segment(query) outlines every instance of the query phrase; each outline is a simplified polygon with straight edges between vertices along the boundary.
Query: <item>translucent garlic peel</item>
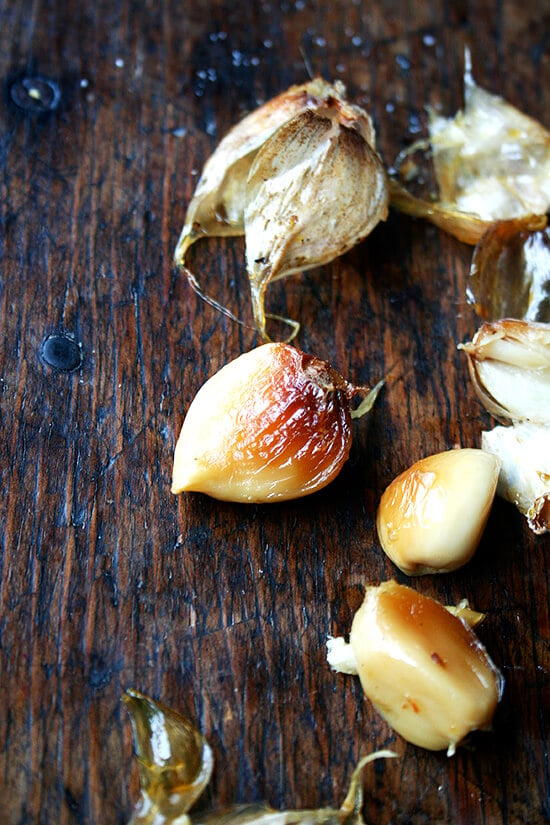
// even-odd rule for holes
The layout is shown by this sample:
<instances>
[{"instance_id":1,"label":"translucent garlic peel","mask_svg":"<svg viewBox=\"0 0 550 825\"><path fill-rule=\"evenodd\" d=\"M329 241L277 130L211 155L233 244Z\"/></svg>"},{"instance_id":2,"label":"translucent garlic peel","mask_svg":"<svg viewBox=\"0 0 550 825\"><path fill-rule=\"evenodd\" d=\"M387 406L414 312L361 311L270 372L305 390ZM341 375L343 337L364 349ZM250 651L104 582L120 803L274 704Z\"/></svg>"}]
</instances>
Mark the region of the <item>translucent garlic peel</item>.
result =
<instances>
[{"instance_id":1,"label":"translucent garlic peel","mask_svg":"<svg viewBox=\"0 0 550 825\"><path fill-rule=\"evenodd\" d=\"M289 345L272 343L260 346L227 364L204 384L195 397L186 415L175 450L172 491L178 493L185 491L201 492L220 499L244 502L280 501L304 496L324 487L336 477L348 456L351 445L351 423L350 400L355 393L363 388L354 387L325 362L308 355Z\"/></svg>"},{"instance_id":2,"label":"translucent garlic peel","mask_svg":"<svg viewBox=\"0 0 550 825\"><path fill-rule=\"evenodd\" d=\"M519 423L512 426L498 426L482 433L482 448L499 458L502 464L497 494L515 505L526 517L530 528L535 534L542 535L550 530L550 428L546 426L536 426L530 423Z\"/></svg>"},{"instance_id":3,"label":"translucent garlic peel","mask_svg":"<svg viewBox=\"0 0 550 825\"><path fill-rule=\"evenodd\" d=\"M333 100L325 107L301 112L285 124L262 146L253 163L248 180L245 216L246 256L256 326L264 340L268 340L264 305L265 291L269 282L326 263L343 254L368 235L379 221L386 218L388 205L387 179L383 165L371 144L371 122L365 112L340 100Z\"/></svg>"},{"instance_id":4,"label":"translucent garlic peel","mask_svg":"<svg viewBox=\"0 0 550 825\"><path fill-rule=\"evenodd\" d=\"M476 393L487 410L501 420L524 421L550 426L550 325L523 320L504 319L482 325L471 342L458 346L467 354L469 371Z\"/></svg>"},{"instance_id":5,"label":"translucent garlic peel","mask_svg":"<svg viewBox=\"0 0 550 825\"><path fill-rule=\"evenodd\" d=\"M431 750L446 750L451 755L459 743L472 731L490 728L493 716L503 689L502 677L477 637L467 625L437 602L390 580L378 586L367 587L363 603L354 617L350 634L350 643L364 693L390 725L409 742ZM333 665L344 655L342 648L333 645L331 652Z\"/></svg>"},{"instance_id":6,"label":"translucent garlic peel","mask_svg":"<svg viewBox=\"0 0 550 825\"><path fill-rule=\"evenodd\" d=\"M466 564L476 551L487 522L495 494L499 472L499 460L477 449L465 448L451 450L425 457L400 474L384 491L378 509L376 523L380 543L388 556L406 575L420 575L449 572Z\"/></svg>"},{"instance_id":7,"label":"translucent garlic peel","mask_svg":"<svg viewBox=\"0 0 550 825\"><path fill-rule=\"evenodd\" d=\"M414 144L399 156L395 164L398 169L411 157L417 153L431 154L438 191L433 202L415 197L398 183L393 187L391 202L394 207L410 214L429 219L463 241L475 244L494 221L534 215L543 215L550 207L550 133L536 121L521 112L498 96L488 92L477 85L472 77L470 56L467 50L464 80L465 107L452 118L445 118L431 113L429 127L429 141L422 140Z\"/></svg>"}]
</instances>

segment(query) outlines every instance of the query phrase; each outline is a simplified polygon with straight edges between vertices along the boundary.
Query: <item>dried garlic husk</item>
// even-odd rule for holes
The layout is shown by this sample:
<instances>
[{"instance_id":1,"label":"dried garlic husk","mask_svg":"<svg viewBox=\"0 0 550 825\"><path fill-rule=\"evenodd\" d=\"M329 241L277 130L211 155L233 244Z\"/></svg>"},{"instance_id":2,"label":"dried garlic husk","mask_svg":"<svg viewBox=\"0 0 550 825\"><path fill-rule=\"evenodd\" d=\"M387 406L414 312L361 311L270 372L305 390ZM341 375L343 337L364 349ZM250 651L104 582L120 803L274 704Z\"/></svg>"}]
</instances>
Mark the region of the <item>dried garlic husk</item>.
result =
<instances>
[{"instance_id":1,"label":"dried garlic husk","mask_svg":"<svg viewBox=\"0 0 550 825\"><path fill-rule=\"evenodd\" d=\"M212 752L207 742L188 720L169 708L134 690L129 690L123 698L131 718L134 746L140 770L141 796L129 825L192 825L193 821L215 825L365 825L362 815L363 797L361 775L363 767L377 759L395 757L392 751L382 750L364 757L354 770L346 798L339 809L326 808L300 811L278 811L264 804L239 805L201 815L197 820L187 813L209 781L213 765Z\"/></svg>"},{"instance_id":2,"label":"dried garlic husk","mask_svg":"<svg viewBox=\"0 0 550 825\"><path fill-rule=\"evenodd\" d=\"M485 232L476 247L473 254L467 291L469 300L474 306L476 313L484 320L498 320L504 318L514 318L549 323L550 319L550 229L546 228L547 220L546 215L533 218L514 219L507 221L498 221Z\"/></svg>"},{"instance_id":3,"label":"dried garlic husk","mask_svg":"<svg viewBox=\"0 0 550 825\"><path fill-rule=\"evenodd\" d=\"M515 319L504 319L482 325L471 342L458 346L467 354L470 373L477 394L487 410L498 418L528 422L550 426L550 325Z\"/></svg>"},{"instance_id":4,"label":"dried garlic husk","mask_svg":"<svg viewBox=\"0 0 550 825\"><path fill-rule=\"evenodd\" d=\"M530 529L539 536L550 530L550 428L537 426L526 422L507 427L499 426L482 433L482 448L498 457L502 464L497 492L503 498L513 503L526 516Z\"/></svg>"},{"instance_id":5,"label":"dried garlic husk","mask_svg":"<svg viewBox=\"0 0 550 825\"><path fill-rule=\"evenodd\" d=\"M134 748L138 760L141 789L141 797L128 825L161 825L166 822L183 825L189 821L184 816L203 792L209 782L213 767L213 753L207 742L191 723L175 712L135 690L129 689L123 697L132 725Z\"/></svg>"},{"instance_id":6,"label":"dried garlic husk","mask_svg":"<svg viewBox=\"0 0 550 825\"><path fill-rule=\"evenodd\" d=\"M355 394L368 389L351 385L328 364L289 345L272 343L262 345L230 362L208 380L198 392L187 412L175 450L172 492L192 491L205 493L215 498L239 502L272 502L300 497L321 489L336 477L348 457L352 438L350 401ZM368 411L379 389L378 385L371 390L358 409L360 413Z\"/></svg>"},{"instance_id":7,"label":"dried garlic husk","mask_svg":"<svg viewBox=\"0 0 550 825\"><path fill-rule=\"evenodd\" d=\"M380 543L388 556L407 576L450 572L466 564L475 553L486 525L494 498L499 474L500 460L479 449L462 448L431 455L418 461L392 481L382 495L378 509L376 524Z\"/></svg>"},{"instance_id":8,"label":"dried garlic husk","mask_svg":"<svg viewBox=\"0 0 550 825\"><path fill-rule=\"evenodd\" d=\"M342 97L333 97L322 107L301 112L277 130L258 152L248 177L245 218L246 257L256 326L264 340L268 340L264 303L266 286L272 281L328 262L341 255L367 236L378 222L386 218L388 205L387 179L383 165L374 148L374 136L369 116L361 109L348 103Z\"/></svg>"},{"instance_id":9,"label":"dried garlic husk","mask_svg":"<svg viewBox=\"0 0 550 825\"><path fill-rule=\"evenodd\" d=\"M342 637L328 640L328 662L335 671L359 675L364 693L391 727L411 743L432 750L447 749L448 755L453 755L458 744L472 731L489 729L497 705L502 695L504 682L501 675L477 637L468 625L437 602L393 581L387 581L378 586L367 586L364 601L353 619L349 644Z\"/></svg>"},{"instance_id":10,"label":"dried garlic husk","mask_svg":"<svg viewBox=\"0 0 550 825\"><path fill-rule=\"evenodd\" d=\"M464 83L465 109L448 119L430 112L429 139L415 143L399 156L395 164L402 176L405 169L407 188L415 175L408 160L420 151L431 152L438 191L435 203L411 196L396 182L392 192L392 205L411 214L432 220L464 241L475 244L493 221L532 215L544 215L550 206L550 133L540 124L499 97L484 90L473 81L469 52L466 52ZM466 215L466 225L462 224L461 215Z\"/></svg>"},{"instance_id":11,"label":"dried garlic husk","mask_svg":"<svg viewBox=\"0 0 550 825\"><path fill-rule=\"evenodd\" d=\"M200 238L210 236L231 236L244 234L244 216L246 183L252 162L259 148L277 128L305 108L315 109L334 95L343 94L342 84L330 84L319 77L304 84L292 86L287 90L254 110L230 130L205 164L192 199L188 207L183 228L175 252L175 264L183 265L186 253L190 245Z\"/></svg>"}]
</instances>

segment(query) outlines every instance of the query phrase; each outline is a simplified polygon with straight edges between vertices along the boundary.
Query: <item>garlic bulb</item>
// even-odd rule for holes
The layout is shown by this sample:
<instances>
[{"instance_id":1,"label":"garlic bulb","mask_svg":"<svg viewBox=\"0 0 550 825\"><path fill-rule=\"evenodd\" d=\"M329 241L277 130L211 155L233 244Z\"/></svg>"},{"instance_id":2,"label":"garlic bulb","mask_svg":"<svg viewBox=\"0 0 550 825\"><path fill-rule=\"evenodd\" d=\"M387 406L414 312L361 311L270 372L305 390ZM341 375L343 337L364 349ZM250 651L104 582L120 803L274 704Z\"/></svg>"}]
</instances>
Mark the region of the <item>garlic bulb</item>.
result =
<instances>
[{"instance_id":1,"label":"garlic bulb","mask_svg":"<svg viewBox=\"0 0 550 825\"><path fill-rule=\"evenodd\" d=\"M250 170L247 186L245 217L246 256L256 326L264 340L268 340L264 307L265 290L269 282L328 262L341 255L367 236L378 222L387 217L388 197L385 170L375 148L371 120L364 111L335 96L322 107L302 111L278 129L259 151Z\"/></svg>"},{"instance_id":2,"label":"garlic bulb","mask_svg":"<svg viewBox=\"0 0 550 825\"><path fill-rule=\"evenodd\" d=\"M484 324L477 332L471 342L458 346L467 354L470 374L477 394L487 410L499 418L550 425L550 325L521 320L506 319Z\"/></svg>"},{"instance_id":3,"label":"garlic bulb","mask_svg":"<svg viewBox=\"0 0 550 825\"><path fill-rule=\"evenodd\" d=\"M503 679L474 632L464 623L437 602L393 581L387 581L378 586L367 586L364 601L353 619L349 644L341 638L328 640L328 662L334 670L359 675L364 693L391 727L411 743L432 750L447 749L448 755L453 755L458 744L472 731L489 729L503 690Z\"/></svg>"},{"instance_id":4,"label":"garlic bulb","mask_svg":"<svg viewBox=\"0 0 550 825\"><path fill-rule=\"evenodd\" d=\"M527 519L530 529L536 534L541 535L550 530L550 427L537 426L526 422L507 427L499 426L482 433L482 448L497 457L502 465L497 491L498 495L514 504Z\"/></svg>"},{"instance_id":5,"label":"garlic bulb","mask_svg":"<svg viewBox=\"0 0 550 825\"><path fill-rule=\"evenodd\" d=\"M300 497L321 489L336 477L348 456L352 440L350 400L361 389L350 384L325 362L286 344L265 344L235 359L210 378L197 393L186 415L175 450L172 491L176 494L185 491L198 491L219 499L243 502L271 502ZM370 394L371 400L377 391L376 387Z\"/></svg>"},{"instance_id":6,"label":"garlic bulb","mask_svg":"<svg viewBox=\"0 0 550 825\"><path fill-rule=\"evenodd\" d=\"M474 554L486 525L496 491L500 463L497 458L479 449L462 448L440 453L421 459L398 476L384 491L378 508L376 525L380 543L388 556L406 575L419 575L452 571L468 562Z\"/></svg>"},{"instance_id":7,"label":"garlic bulb","mask_svg":"<svg viewBox=\"0 0 550 825\"><path fill-rule=\"evenodd\" d=\"M464 81L465 109L450 119L430 113L429 140L417 142L400 155L395 164L410 183L415 173L409 160L419 151L430 152L439 192L434 202L411 196L397 181L392 192L392 205L411 214L428 218L466 242L476 243L493 221L532 215L543 215L550 208L550 133L540 124L499 97L484 90L474 82L469 52L466 51Z\"/></svg>"}]
</instances>

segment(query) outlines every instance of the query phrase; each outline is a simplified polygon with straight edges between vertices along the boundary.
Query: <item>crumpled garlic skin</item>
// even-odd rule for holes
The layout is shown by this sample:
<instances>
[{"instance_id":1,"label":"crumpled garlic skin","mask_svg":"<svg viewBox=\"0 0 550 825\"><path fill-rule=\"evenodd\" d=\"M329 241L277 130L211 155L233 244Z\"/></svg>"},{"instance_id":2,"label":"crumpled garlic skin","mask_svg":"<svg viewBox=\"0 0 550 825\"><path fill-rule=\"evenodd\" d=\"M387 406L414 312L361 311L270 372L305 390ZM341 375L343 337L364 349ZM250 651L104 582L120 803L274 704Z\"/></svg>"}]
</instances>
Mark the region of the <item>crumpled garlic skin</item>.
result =
<instances>
[{"instance_id":1,"label":"crumpled garlic skin","mask_svg":"<svg viewBox=\"0 0 550 825\"><path fill-rule=\"evenodd\" d=\"M384 167L374 148L374 134L369 116L359 107L350 105L341 96L327 99L326 106L304 110L283 125L263 144L254 161L248 178L245 215L246 258L256 327L264 340L268 340L264 302L266 287L271 281L330 262L364 239L380 221L386 219L388 208L387 178Z\"/></svg>"},{"instance_id":2,"label":"crumpled garlic skin","mask_svg":"<svg viewBox=\"0 0 550 825\"><path fill-rule=\"evenodd\" d=\"M296 498L315 492L330 483L340 471L348 456L352 441L350 399L363 388L354 387L325 362L304 353L290 345L270 343L262 345L228 363L205 383L194 398L185 417L175 451L172 490L175 494L185 491L202 492L219 499L238 502L270 502Z\"/></svg>"},{"instance_id":3,"label":"crumpled garlic skin","mask_svg":"<svg viewBox=\"0 0 550 825\"><path fill-rule=\"evenodd\" d=\"M550 531L550 429L547 425L543 427L524 422L509 426L498 426L489 431L482 432L482 448L492 454L498 457L502 465L497 491L498 495L516 505L520 512L526 516L529 527L538 536Z\"/></svg>"},{"instance_id":4,"label":"crumpled garlic skin","mask_svg":"<svg viewBox=\"0 0 550 825\"><path fill-rule=\"evenodd\" d=\"M465 108L452 118L446 118L430 113L429 140L417 142L400 155L395 164L406 181L407 190L396 180L392 189L392 206L417 217L425 217L465 242L475 244L494 221L536 215L544 215L550 207L550 133L540 124L498 96L490 93L478 86L473 79L470 56L467 50L465 62L464 85ZM408 190L410 182L417 174L408 161L418 151L431 154L438 190L435 201L414 197Z\"/></svg>"},{"instance_id":5,"label":"crumpled garlic skin","mask_svg":"<svg viewBox=\"0 0 550 825\"><path fill-rule=\"evenodd\" d=\"M550 325L523 320L504 319L482 325L471 342L458 346L467 354L469 370L477 395L487 410L501 420L523 421L550 426Z\"/></svg>"},{"instance_id":6,"label":"crumpled garlic skin","mask_svg":"<svg viewBox=\"0 0 550 825\"><path fill-rule=\"evenodd\" d=\"M364 693L391 727L412 744L431 750L446 750L450 757L457 747L472 731L490 729L494 713L503 691L504 683L501 675L474 632L462 621L437 602L393 581L387 581L378 586L367 586L363 603L354 617L348 645L340 637L328 641L328 662L334 670L359 675Z\"/></svg>"},{"instance_id":7,"label":"crumpled garlic skin","mask_svg":"<svg viewBox=\"0 0 550 825\"><path fill-rule=\"evenodd\" d=\"M418 461L392 481L382 495L378 509L376 523L379 540L386 554L401 571L410 576L450 572L466 564L475 553L486 525L496 492L500 466L500 460L479 449L462 448L431 455Z\"/></svg>"},{"instance_id":8,"label":"crumpled garlic skin","mask_svg":"<svg viewBox=\"0 0 550 825\"><path fill-rule=\"evenodd\" d=\"M246 201L245 189L249 171L257 151L276 129L306 107L313 109L323 104L327 98L343 93L342 83L330 84L319 77L304 84L293 86L251 112L229 131L205 164L192 199L188 207L183 228L175 252L175 263L182 266L189 246L201 237L214 236L244 235L244 209Z\"/></svg>"}]
</instances>

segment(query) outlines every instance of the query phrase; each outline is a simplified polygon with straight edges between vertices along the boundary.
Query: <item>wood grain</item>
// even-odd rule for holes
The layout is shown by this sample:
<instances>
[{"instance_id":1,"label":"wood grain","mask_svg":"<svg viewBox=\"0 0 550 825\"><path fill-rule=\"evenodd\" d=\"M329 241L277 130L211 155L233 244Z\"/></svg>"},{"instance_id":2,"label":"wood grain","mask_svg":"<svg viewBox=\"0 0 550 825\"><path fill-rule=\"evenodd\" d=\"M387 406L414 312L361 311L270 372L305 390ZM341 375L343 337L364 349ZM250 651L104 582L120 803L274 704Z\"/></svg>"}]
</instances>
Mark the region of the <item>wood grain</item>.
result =
<instances>
[{"instance_id":1,"label":"wood grain","mask_svg":"<svg viewBox=\"0 0 550 825\"><path fill-rule=\"evenodd\" d=\"M302 320L299 347L330 361L352 380L366 383L390 376L369 420L355 423L353 453L333 485L308 499L275 506L235 506L192 494L175 498L169 493L173 447L187 407L203 381L225 363L257 343L253 333L206 307L172 269L172 253L201 167L227 128L260 102L307 77L307 69L345 81L351 98L371 111L386 163L426 128L426 104L452 114L462 103L463 49L470 45L477 80L549 126L549 2L459 2L394 0L231 3L221 0L96 3L0 0L0 74L5 88L0 107L0 462L4 492L0 518L0 802L5 825L125 823L138 793L129 726L119 698L126 687L136 687L195 719L214 747L217 768L200 808L264 798L277 808L339 804L359 755L389 744L400 756L365 773L366 817L369 822L536 825L549 821L550 585L546 559L550 538L535 538L513 506L497 501L476 558L453 576L427 577L414 583L423 592L451 602L465 596L489 617L479 633L508 681L492 734L481 735L453 758L416 749L395 736L364 699L356 679L331 673L324 658L327 635L347 633L366 584L399 575L377 543L374 520L379 495L395 475L419 457L458 444L475 447L491 421L475 399L457 343L470 338L478 324L464 296L471 249L419 221L394 214L355 250L332 264L272 287L270 307ZM248 321L250 315L242 239L204 241L192 249L193 266L210 292ZM33 77L49 78L61 92L55 111L27 112L13 101L14 83ZM74 372L54 371L43 358L43 341L62 332L77 344L83 364Z\"/></svg>"}]
</instances>

